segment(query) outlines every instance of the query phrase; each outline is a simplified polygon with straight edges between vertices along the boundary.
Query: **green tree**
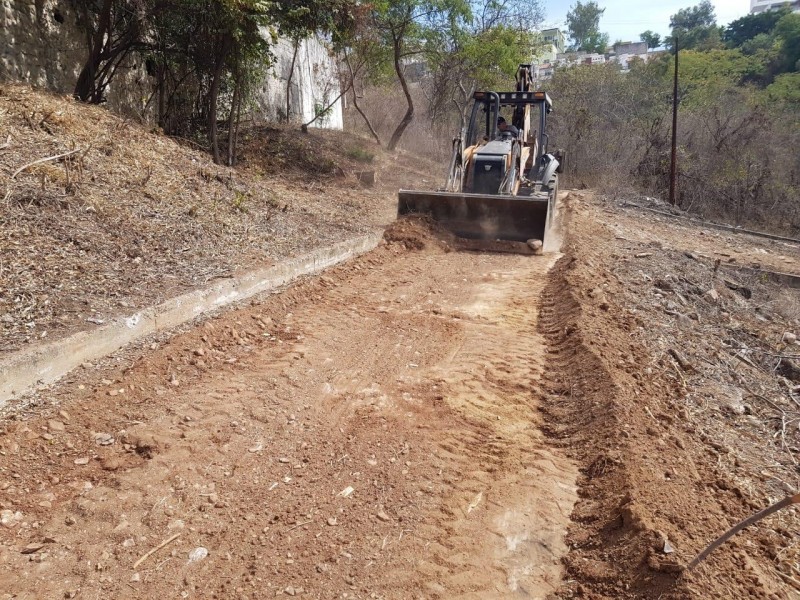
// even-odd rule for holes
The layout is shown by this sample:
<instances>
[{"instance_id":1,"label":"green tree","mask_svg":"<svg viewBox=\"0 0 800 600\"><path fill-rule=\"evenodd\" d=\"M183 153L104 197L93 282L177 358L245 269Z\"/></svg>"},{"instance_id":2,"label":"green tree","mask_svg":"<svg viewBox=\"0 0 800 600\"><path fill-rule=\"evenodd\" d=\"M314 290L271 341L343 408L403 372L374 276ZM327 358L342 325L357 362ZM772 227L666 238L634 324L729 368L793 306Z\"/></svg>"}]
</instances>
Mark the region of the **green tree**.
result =
<instances>
[{"instance_id":1,"label":"green tree","mask_svg":"<svg viewBox=\"0 0 800 600\"><path fill-rule=\"evenodd\" d=\"M604 53L607 51L609 44L609 35L606 33L601 33L598 31L592 31L581 49L593 53Z\"/></svg>"},{"instance_id":2,"label":"green tree","mask_svg":"<svg viewBox=\"0 0 800 600\"><path fill-rule=\"evenodd\" d=\"M782 8L747 15L732 22L725 29L722 38L725 43L731 48L740 47L750 40L761 34L771 34L779 20L784 16L791 13L791 9L787 7L780 7Z\"/></svg>"},{"instance_id":3,"label":"green tree","mask_svg":"<svg viewBox=\"0 0 800 600\"><path fill-rule=\"evenodd\" d=\"M427 49L427 60L433 71L430 114L433 121L456 105L462 122L475 89L508 89L520 63L527 63L536 52L539 42L532 30L540 24L543 17L539 3L528 0L510 0L501 3L494 0L480 0L472 3L472 13L470 17L451 21L447 26L439 28L437 35L430 40Z\"/></svg>"},{"instance_id":4,"label":"green tree","mask_svg":"<svg viewBox=\"0 0 800 600\"><path fill-rule=\"evenodd\" d=\"M766 88L767 96L771 102L782 103L789 105L796 111L800 108L800 73L786 73L778 76L772 84Z\"/></svg>"},{"instance_id":5,"label":"green tree","mask_svg":"<svg viewBox=\"0 0 800 600\"><path fill-rule=\"evenodd\" d=\"M800 71L800 14L796 13L784 15L777 23L774 32L780 43L780 51L781 55L780 64L782 71L787 72L795 72Z\"/></svg>"},{"instance_id":6,"label":"green tree","mask_svg":"<svg viewBox=\"0 0 800 600\"><path fill-rule=\"evenodd\" d=\"M405 72L404 64L407 59L424 56L428 40L437 37L443 24L473 17L467 0L377 0L372 5L372 23L384 47L388 49L392 66L403 91L407 106L406 112L392 134L387 146L389 150L395 150L405 131L414 119L415 111L414 102Z\"/></svg>"},{"instance_id":7,"label":"green tree","mask_svg":"<svg viewBox=\"0 0 800 600\"><path fill-rule=\"evenodd\" d=\"M684 96L684 102L686 106L712 105L719 102L719 95L730 88L751 81L758 80L764 76L765 65L757 57L744 55L739 49L716 49L708 51L680 51L681 83Z\"/></svg>"},{"instance_id":8,"label":"green tree","mask_svg":"<svg viewBox=\"0 0 800 600\"><path fill-rule=\"evenodd\" d=\"M677 35L680 49L691 49L706 50L721 47L721 28L716 25L716 17L713 6L709 0L704 0L699 4L693 7L682 9L672 16L670 20L671 34L671 39L666 42L670 50L674 54L674 40Z\"/></svg>"},{"instance_id":9,"label":"green tree","mask_svg":"<svg viewBox=\"0 0 800 600\"><path fill-rule=\"evenodd\" d=\"M605 8L600 8L597 2L593 1L583 2L579 0L567 14L567 26L574 50L593 51L599 51L600 46L604 50L608 43L608 36L599 32L599 23L601 16L605 13Z\"/></svg>"},{"instance_id":10,"label":"green tree","mask_svg":"<svg viewBox=\"0 0 800 600\"><path fill-rule=\"evenodd\" d=\"M647 30L640 35L640 40L646 43L649 49L654 49L660 47L662 43L661 36L658 34L650 30Z\"/></svg>"}]
</instances>

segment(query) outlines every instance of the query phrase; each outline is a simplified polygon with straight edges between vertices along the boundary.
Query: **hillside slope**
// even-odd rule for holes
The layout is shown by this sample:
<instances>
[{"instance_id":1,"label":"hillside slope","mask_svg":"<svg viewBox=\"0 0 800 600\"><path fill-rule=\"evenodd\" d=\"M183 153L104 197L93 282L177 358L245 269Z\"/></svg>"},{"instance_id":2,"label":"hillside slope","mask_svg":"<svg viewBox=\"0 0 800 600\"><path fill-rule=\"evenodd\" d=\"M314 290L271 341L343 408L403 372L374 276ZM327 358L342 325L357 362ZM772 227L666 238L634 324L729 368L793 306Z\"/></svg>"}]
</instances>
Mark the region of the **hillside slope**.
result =
<instances>
[{"instance_id":1,"label":"hillside slope","mask_svg":"<svg viewBox=\"0 0 800 600\"><path fill-rule=\"evenodd\" d=\"M342 132L314 131L306 134L286 129L257 128L247 132L241 165L234 169L214 165L205 153L115 116L104 109L15 85L1 85L0 90L0 171L3 175L3 204L0 226L0 352L18 349L41 338L53 339L139 307L146 306L211 281L386 224L393 218L396 187L433 177L428 164L404 154L385 155L367 140ZM357 171L377 170L379 184L370 188L359 183Z\"/></svg>"}]
</instances>

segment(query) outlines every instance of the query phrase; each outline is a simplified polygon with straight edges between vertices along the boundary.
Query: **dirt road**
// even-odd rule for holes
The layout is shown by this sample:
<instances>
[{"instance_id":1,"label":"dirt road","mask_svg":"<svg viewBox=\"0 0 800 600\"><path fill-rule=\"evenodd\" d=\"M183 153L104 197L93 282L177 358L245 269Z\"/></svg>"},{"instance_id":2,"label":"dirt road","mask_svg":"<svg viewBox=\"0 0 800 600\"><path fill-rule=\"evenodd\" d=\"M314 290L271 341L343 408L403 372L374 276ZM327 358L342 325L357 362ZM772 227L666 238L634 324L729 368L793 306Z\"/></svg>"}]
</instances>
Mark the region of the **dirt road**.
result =
<instances>
[{"instance_id":1,"label":"dirt road","mask_svg":"<svg viewBox=\"0 0 800 600\"><path fill-rule=\"evenodd\" d=\"M539 298L555 258L453 253L409 225L399 234L407 243L389 242L367 256L184 333L163 344L132 351L103 367L89 366L54 392L46 405L5 424L0 450L0 595L5 598L266 598L278 595L321 598L544 598L560 585L565 533L576 498L577 467L541 437L538 407L547 347L537 328Z\"/></svg>"}]
</instances>

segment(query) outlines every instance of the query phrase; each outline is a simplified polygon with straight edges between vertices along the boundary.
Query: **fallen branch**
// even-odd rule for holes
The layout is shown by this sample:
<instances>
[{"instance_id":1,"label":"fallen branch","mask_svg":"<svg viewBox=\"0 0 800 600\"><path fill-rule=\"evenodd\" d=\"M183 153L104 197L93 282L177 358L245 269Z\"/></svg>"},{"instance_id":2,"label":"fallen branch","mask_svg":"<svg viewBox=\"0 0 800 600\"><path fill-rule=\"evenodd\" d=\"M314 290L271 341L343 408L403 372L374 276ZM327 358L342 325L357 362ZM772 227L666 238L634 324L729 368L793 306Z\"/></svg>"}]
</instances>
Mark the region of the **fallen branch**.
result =
<instances>
[{"instance_id":1,"label":"fallen branch","mask_svg":"<svg viewBox=\"0 0 800 600\"><path fill-rule=\"evenodd\" d=\"M53 156L42 158L22 166L13 173L10 178L7 187L3 200L4 203L9 199L12 189L11 184L20 173L29 168L38 164L66 157L74 154L80 152L81 148L77 148L68 152Z\"/></svg>"},{"instance_id":2,"label":"fallen branch","mask_svg":"<svg viewBox=\"0 0 800 600\"><path fill-rule=\"evenodd\" d=\"M670 348L668 352L675 360L679 365L683 371L687 372L691 372L695 370L693 364L677 350Z\"/></svg>"},{"instance_id":3,"label":"fallen branch","mask_svg":"<svg viewBox=\"0 0 800 600\"><path fill-rule=\"evenodd\" d=\"M10 179L13 180L23 171L35 165L50 161L55 160L69 156L78 152L82 149L77 148L68 152L53 156L46 157L32 162L22 166L13 173Z\"/></svg>"},{"instance_id":4,"label":"fallen branch","mask_svg":"<svg viewBox=\"0 0 800 600\"><path fill-rule=\"evenodd\" d=\"M800 493L787 497L740 522L735 525L707 546L688 566L686 571L690 571L706 558L710 554L716 549L740 531L770 515L784 508L794 504L800 504Z\"/></svg>"},{"instance_id":5,"label":"fallen branch","mask_svg":"<svg viewBox=\"0 0 800 600\"><path fill-rule=\"evenodd\" d=\"M136 561L133 566L134 570L142 563L148 558L156 552L166 546L173 541L179 537L182 533L178 533L165 540L160 544L149 551Z\"/></svg>"},{"instance_id":6,"label":"fallen branch","mask_svg":"<svg viewBox=\"0 0 800 600\"><path fill-rule=\"evenodd\" d=\"M286 530L287 532L292 531L302 526L309 524L313 522L313 520L309 520L302 522L298 523L291 527Z\"/></svg>"}]
</instances>

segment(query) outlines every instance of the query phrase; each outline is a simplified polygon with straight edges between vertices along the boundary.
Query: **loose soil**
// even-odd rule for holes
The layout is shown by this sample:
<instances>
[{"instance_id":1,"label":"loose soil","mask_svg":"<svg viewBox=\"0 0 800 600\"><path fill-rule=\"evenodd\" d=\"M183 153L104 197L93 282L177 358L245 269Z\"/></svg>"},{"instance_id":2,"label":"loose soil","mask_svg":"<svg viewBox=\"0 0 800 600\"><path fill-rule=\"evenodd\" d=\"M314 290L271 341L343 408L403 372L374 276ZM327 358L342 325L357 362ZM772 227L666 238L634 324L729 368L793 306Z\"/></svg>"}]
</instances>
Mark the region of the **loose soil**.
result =
<instances>
[{"instance_id":1,"label":"loose soil","mask_svg":"<svg viewBox=\"0 0 800 600\"><path fill-rule=\"evenodd\" d=\"M150 351L126 354L115 367L79 372L49 398L47 406L7 422L0 440L0 500L10 527L2 527L0 592L16 598L65 597L271 597L277 594L319 598L543 598L558 589L566 547L564 535L576 496L577 466L545 440L538 426L537 395L545 363L545 343L537 328L537 302L556 257L452 253L419 223L403 223L386 235L391 241L369 255L189 331ZM177 534L175 539L136 566L146 553ZM192 563L190 553L202 546L209 556Z\"/></svg>"},{"instance_id":2,"label":"loose soil","mask_svg":"<svg viewBox=\"0 0 800 600\"><path fill-rule=\"evenodd\" d=\"M370 254L249 304L80 369L57 386L7 408L0 425L0 598L308 597L313 598L800 598L800 559L796 508L788 509L741 533L690 573L684 566L728 526L800 488L797 457L800 452L800 295L725 265L798 272L798 245L712 230L633 209L591 194L572 193L565 201L562 255L527 256L462 252L425 221L399 221L388 230L385 243ZM79 231L92 211L53 205L71 184L45 174L13 183L3 232L16 231L3 249L3 283L33 281L37 272L96 301L99 281L118 291L135 283L85 268L87 252L74 252L56 235L52 255L35 255L48 245L36 232ZM283 222L288 253L304 231L309 245L357 229L325 228L313 215L345 215L358 205L368 227L391 220L391 195L378 189L337 192L289 168L269 188L309 200L246 222L255 228ZM170 249L168 261L137 279L146 299L171 289L149 285L168 270L188 275L208 264L250 264L252 246L221 232L215 261L199 252L212 238L200 233L195 244L180 213L165 209L141 234L154 264L160 247L148 246L165 226L197 252L189 261ZM11 87L14 108L13 129L45 144L1 165L6 171L58 149L49 136L75 116L67 101L62 122L31 105L28 93ZM246 168L251 174L301 162L309 144L286 156L286 133L262 130L270 145L245 144ZM105 178L94 189L84 177L82 191L96 190L107 206L182 171L161 157L148 179L113 195ZM110 154L143 151L159 139L177 154L188 150L123 123ZM9 348L18 343L17 320L56 303L63 293L20 306L13 292ZM117 239L102 228L120 224L120 249L139 231L126 219L93 221L90 240ZM225 179L186 171L174 191L179 204L194 178L234 194ZM122 172L93 151L85 156L95 177ZM351 170L367 159L362 148L347 155ZM234 226L215 229L211 217L202 231L239 231ZM59 164L66 178L79 166ZM333 167L325 178L346 178Z\"/></svg>"}]
</instances>

